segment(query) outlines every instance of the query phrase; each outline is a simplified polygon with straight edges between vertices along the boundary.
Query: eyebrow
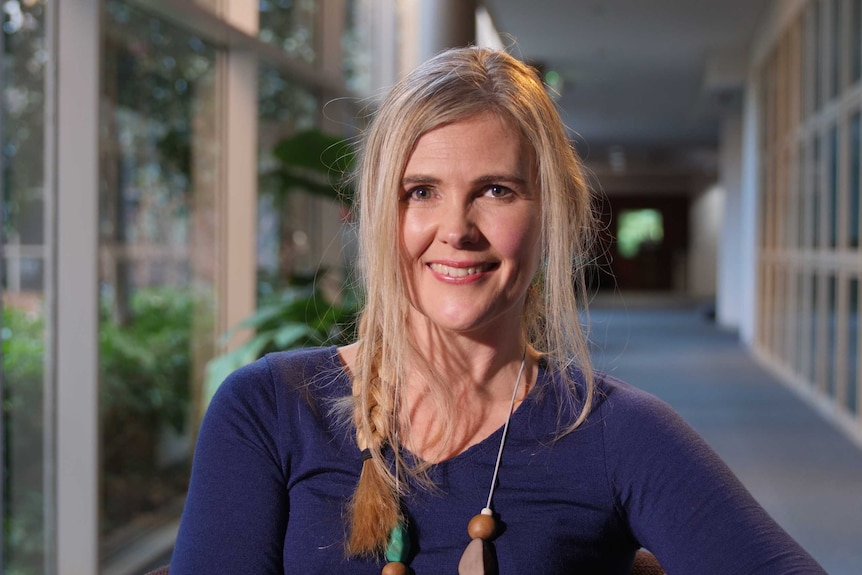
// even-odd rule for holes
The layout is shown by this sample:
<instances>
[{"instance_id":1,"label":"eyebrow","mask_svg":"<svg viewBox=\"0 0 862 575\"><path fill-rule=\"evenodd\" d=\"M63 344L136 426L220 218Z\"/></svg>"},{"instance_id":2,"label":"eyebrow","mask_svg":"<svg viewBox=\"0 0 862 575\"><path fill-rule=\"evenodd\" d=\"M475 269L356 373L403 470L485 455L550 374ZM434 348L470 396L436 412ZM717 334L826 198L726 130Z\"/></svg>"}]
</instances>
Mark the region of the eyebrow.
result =
<instances>
[{"instance_id":1,"label":"eyebrow","mask_svg":"<svg viewBox=\"0 0 862 575\"><path fill-rule=\"evenodd\" d=\"M440 180L432 176L418 174L414 175L405 176L402 180L402 186L406 186L418 184L439 184Z\"/></svg>"},{"instance_id":2,"label":"eyebrow","mask_svg":"<svg viewBox=\"0 0 862 575\"><path fill-rule=\"evenodd\" d=\"M513 174L491 174L485 175L473 180L473 184L507 183L523 186L527 183L523 177ZM420 184L438 184L442 181L434 176L418 174L406 175L402 180L402 186L406 186Z\"/></svg>"}]
</instances>

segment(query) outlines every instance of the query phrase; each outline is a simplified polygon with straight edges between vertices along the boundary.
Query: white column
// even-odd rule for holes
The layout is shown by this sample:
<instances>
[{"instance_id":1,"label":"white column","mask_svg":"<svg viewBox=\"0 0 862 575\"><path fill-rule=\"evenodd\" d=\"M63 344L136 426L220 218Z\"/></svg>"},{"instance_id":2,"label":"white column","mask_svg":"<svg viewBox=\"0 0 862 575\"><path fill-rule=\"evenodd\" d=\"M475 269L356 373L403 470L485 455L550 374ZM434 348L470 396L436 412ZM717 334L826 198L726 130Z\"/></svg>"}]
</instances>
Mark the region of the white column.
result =
<instances>
[{"instance_id":1,"label":"white column","mask_svg":"<svg viewBox=\"0 0 862 575\"><path fill-rule=\"evenodd\" d=\"M742 283L743 247L741 242L743 215L742 190L743 128L741 112L733 112L726 115L722 120L720 136L720 181L725 193L723 218L718 247L718 257L716 311L719 325L730 328L740 328L741 319L742 295L746 288Z\"/></svg>"},{"instance_id":2,"label":"white column","mask_svg":"<svg viewBox=\"0 0 862 575\"><path fill-rule=\"evenodd\" d=\"M724 190L720 183L709 186L693 198L689 212L689 237L690 245L688 267L688 294L697 298L705 299L715 297L717 288L718 244L724 208Z\"/></svg>"},{"instance_id":3,"label":"white column","mask_svg":"<svg viewBox=\"0 0 862 575\"><path fill-rule=\"evenodd\" d=\"M252 314L256 307L256 247L258 170L257 166L258 112L257 108L258 86L256 57L252 53L231 47L224 59L222 86L222 113L224 120L221 155L225 174L224 181L222 219L223 255L219 288L219 329L222 333ZM223 17L227 22L252 36L256 36L259 28L258 0L232 0L224 3ZM235 347L249 337L250 333L238 333L228 344L228 348Z\"/></svg>"},{"instance_id":4,"label":"white column","mask_svg":"<svg viewBox=\"0 0 862 575\"><path fill-rule=\"evenodd\" d=\"M475 26L476 0L419 0L418 40L420 61L424 61L447 48L464 46L475 42Z\"/></svg>"},{"instance_id":5,"label":"white column","mask_svg":"<svg viewBox=\"0 0 862 575\"><path fill-rule=\"evenodd\" d=\"M47 6L49 13L49 61L52 65L46 81L48 146L46 168L54 204L53 279L50 286L52 303L55 398L55 448L47 457L55 456L56 515L52 523L48 504L48 525L55 527L56 547L55 572L59 575L77 575L98 573L98 338L98 270L97 266L98 228L98 164L100 17L100 0L56 0Z\"/></svg>"},{"instance_id":6,"label":"white column","mask_svg":"<svg viewBox=\"0 0 862 575\"><path fill-rule=\"evenodd\" d=\"M759 125L760 117L757 77L750 73L745 92L741 134L742 144L741 183L739 230L739 255L737 266L739 294L738 301L740 323L739 330L741 339L749 346L753 345L756 333L757 313L757 264L759 240L759 232L756 225L759 220L759 204L758 200L760 173Z\"/></svg>"}]
</instances>

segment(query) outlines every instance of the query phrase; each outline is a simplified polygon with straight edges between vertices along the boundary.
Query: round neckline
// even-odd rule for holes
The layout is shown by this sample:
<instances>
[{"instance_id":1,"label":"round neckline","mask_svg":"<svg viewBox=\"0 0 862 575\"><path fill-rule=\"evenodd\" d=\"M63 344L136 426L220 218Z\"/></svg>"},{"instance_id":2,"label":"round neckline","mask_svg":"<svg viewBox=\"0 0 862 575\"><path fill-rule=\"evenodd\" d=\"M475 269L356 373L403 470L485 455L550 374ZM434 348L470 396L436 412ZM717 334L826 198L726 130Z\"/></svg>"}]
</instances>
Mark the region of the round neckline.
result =
<instances>
[{"instance_id":1,"label":"round neckline","mask_svg":"<svg viewBox=\"0 0 862 575\"><path fill-rule=\"evenodd\" d=\"M435 467L455 468L463 464L469 463L489 450L495 454L499 448L500 440L505 424L502 424L494 431L480 441L451 457L431 464ZM521 427L521 421L528 417L527 413L535 404L539 388L544 388L547 384L548 375L546 362L540 359L537 363L537 369L536 380L526 395L513 411L510 419L507 443ZM336 365L343 368L343 375L347 390L351 389L351 381L350 376L339 355L337 346L330 346L331 361ZM404 456L419 461L423 461L402 445L398 448Z\"/></svg>"}]
</instances>

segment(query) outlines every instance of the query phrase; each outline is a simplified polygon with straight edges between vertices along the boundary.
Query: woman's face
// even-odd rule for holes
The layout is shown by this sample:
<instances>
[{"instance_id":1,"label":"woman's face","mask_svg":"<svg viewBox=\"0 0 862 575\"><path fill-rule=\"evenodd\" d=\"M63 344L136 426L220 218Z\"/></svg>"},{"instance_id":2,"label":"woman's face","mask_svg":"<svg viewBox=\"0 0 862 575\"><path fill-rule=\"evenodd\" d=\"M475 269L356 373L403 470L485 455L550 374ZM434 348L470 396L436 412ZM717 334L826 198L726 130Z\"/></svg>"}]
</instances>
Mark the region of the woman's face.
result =
<instances>
[{"instance_id":1,"label":"woman's face","mask_svg":"<svg viewBox=\"0 0 862 575\"><path fill-rule=\"evenodd\" d=\"M407 163L400 191L400 248L411 306L410 321L413 328L435 328L483 338L517 337L527 290L538 267L541 207L533 152L522 140L519 130L496 115L487 113L443 126L428 132L421 137Z\"/></svg>"}]
</instances>

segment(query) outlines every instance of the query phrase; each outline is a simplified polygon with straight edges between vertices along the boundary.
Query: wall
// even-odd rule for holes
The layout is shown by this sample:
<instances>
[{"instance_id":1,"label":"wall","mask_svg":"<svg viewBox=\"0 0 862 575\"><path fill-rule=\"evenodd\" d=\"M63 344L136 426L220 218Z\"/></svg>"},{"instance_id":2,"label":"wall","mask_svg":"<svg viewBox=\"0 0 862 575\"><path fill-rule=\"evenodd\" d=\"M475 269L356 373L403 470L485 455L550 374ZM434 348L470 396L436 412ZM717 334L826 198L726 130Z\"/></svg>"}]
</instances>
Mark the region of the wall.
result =
<instances>
[{"instance_id":1,"label":"wall","mask_svg":"<svg viewBox=\"0 0 862 575\"><path fill-rule=\"evenodd\" d=\"M689 214L690 222L687 293L697 298L708 298L716 295L718 240L724 206L725 189L718 184L714 184L692 198Z\"/></svg>"},{"instance_id":2,"label":"wall","mask_svg":"<svg viewBox=\"0 0 862 575\"><path fill-rule=\"evenodd\" d=\"M727 114L722 122L720 137L720 183L724 193L723 215L717 252L718 261L716 310L718 324L728 328L740 328L742 321L742 307L743 295L747 287L743 280L751 275L746 273L746 265L750 265L752 260L753 246L743 245L742 238L743 225L742 212L743 208L742 195L742 132L743 124L741 111Z\"/></svg>"}]
</instances>

